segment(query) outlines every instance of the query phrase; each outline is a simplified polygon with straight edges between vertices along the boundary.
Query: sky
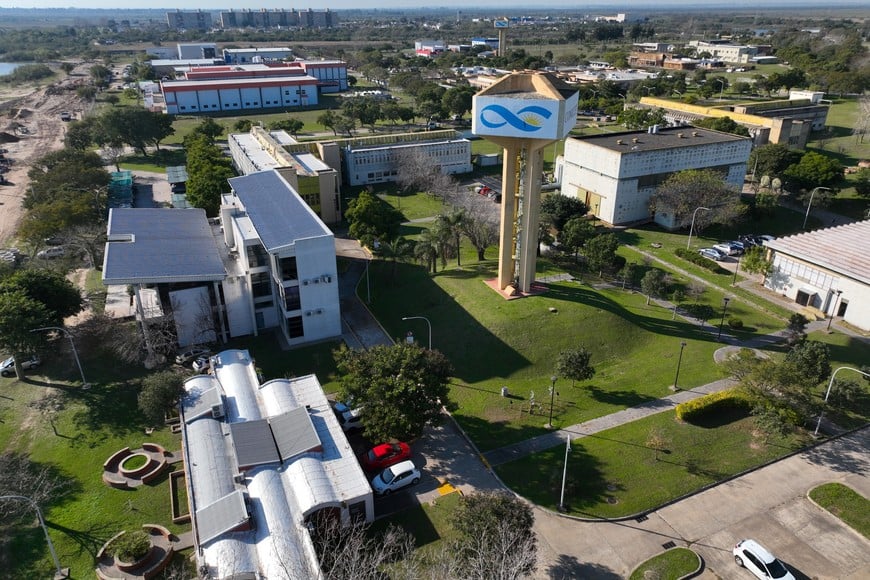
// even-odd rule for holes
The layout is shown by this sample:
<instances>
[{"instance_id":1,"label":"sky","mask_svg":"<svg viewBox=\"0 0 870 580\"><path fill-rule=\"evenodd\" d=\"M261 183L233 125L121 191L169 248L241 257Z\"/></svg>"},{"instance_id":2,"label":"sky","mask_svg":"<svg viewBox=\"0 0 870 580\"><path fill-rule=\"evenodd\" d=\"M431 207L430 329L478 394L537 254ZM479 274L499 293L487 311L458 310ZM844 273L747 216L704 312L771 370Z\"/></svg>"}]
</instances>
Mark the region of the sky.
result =
<instances>
[{"instance_id":1,"label":"sky","mask_svg":"<svg viewBox=\"0 0 870 580\"><path fill-rule=\"evenodd\" d=\"M758 0L629 0L616 1L538 0L475 0L469 13L476 8L489 10L503 8L519 13L533 5L536 9L555 8L589 11L606 14L650 9L711 6L750 9L759 7ZM225 10L229 8L240 9L239 5L231 0L212 0L208 2L201 0L131 0L121 3L116 0L0 0L0 8L94 8L107 9L130 8L177 9L188 10L201 9L211 11ZM307 9L320 10L328 9L335 10L383 8L388 9L433 7L468 8L469 4L467 0L371 0L249 0L244 7L252 10L278 8L303 10ZM820 7L820 0L767 0L761 6L768 9L780 6L795 6ZM825 4L835 4L841 6L868 7L868 0L821 0Z\"/></svg>"}]
</instances>

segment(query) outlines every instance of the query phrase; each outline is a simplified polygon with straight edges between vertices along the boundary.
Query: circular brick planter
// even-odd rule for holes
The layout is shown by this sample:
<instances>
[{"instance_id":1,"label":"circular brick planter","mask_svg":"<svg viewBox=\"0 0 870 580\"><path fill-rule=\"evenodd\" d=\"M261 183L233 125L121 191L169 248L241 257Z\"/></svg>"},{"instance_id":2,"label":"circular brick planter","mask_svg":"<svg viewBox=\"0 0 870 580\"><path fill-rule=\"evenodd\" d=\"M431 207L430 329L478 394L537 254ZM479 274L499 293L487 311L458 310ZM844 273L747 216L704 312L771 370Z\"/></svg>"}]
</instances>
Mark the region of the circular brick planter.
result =
<instances>
[{"instance_id":1,"label":"circular brick planter","mask_svg":"<svg viewBox=\"0 0 870 580\"><path fill-rule=\"evenodd\" d=\"M148 453L136 452L124 458L120 464L118 469L120 474L125 477L131 477L136 478L152 470L155 463ZM145 462L143 465L132 469L125 468L125 466L130 460L135 458L144 458Z\"/></svg>"}]
</instances>

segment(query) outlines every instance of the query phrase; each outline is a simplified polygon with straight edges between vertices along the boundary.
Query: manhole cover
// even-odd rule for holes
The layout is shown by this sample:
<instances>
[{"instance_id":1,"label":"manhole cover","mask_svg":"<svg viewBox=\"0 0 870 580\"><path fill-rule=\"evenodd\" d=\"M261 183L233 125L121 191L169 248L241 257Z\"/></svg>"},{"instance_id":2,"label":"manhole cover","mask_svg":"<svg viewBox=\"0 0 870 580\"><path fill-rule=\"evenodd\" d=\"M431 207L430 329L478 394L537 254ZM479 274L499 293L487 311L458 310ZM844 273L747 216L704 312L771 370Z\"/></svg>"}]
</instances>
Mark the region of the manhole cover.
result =
<instances>
[{"instance_id":1,"label":"manhole cover","mask_svg":"<svg viewBox=\"0 0 870 580\"><path fill-rule=\"evenodd\" d=\"M616 504L618 503L618 499L612 496L607 498L607 503L610 504Z\"/></svg>"}]
</instances>

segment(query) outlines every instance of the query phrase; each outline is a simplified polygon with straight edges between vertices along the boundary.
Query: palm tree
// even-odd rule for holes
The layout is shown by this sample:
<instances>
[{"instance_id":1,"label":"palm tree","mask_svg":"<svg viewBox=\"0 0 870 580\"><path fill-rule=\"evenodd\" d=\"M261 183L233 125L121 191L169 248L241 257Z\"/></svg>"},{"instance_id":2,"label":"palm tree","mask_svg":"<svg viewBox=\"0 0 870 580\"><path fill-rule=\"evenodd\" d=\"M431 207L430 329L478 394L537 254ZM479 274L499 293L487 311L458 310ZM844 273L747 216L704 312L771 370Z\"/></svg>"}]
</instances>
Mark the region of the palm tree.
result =
<instances>
[{"instance_id":1,"label":"palm tree","mask_svg":"<svg viewBox=\"0 0 870 580\"><path fill-rule=\"evenodd\" d=\"M455 249L457 258L457 266L461 266L460 237L465 217L465 210L461 208L452 210L450 213L440 215L439 218L443 220L445 228L449 229L453 237L453 245Z\"/></svg>"},{"instance_id":2,"label":"palm tree","mask_svg":"<svg viewBox=\"0 0 870 580\"><path fill-rule=\"evenodd\" d=\"M415 243L403 237L399 237L389 242L385 242L381 243L378 250L378 254L392 262L391 277L395 277L397 270L397 266L399 261L403 262L407 261L410 257L415 255Z\"/></svg>"},{"instance_id":3,"label":"palm tree","mask_svg":"<svg viewBox=\"0 0 870 580\"><path fill-rule=\"evenodd\" d=\"M421 235L414 248L414 255L419 261L427 266L427 272L437 273L437 264L438 250L437 245L430 234L430 230L425 230Z\"/></svg>"}]
</instances>

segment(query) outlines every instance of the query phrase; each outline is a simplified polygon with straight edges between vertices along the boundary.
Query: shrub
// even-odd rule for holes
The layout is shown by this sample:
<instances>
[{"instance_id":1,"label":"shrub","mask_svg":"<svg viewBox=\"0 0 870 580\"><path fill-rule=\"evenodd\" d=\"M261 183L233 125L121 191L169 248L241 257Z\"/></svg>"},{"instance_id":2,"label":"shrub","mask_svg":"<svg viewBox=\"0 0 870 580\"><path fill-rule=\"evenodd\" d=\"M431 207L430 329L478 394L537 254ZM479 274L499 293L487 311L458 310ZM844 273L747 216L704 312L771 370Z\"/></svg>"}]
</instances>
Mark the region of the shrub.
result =
<instances>
[{"instance_id":1,"label":"shrub","mask_svg":"<svg viewBox=\"0 0 870 580\"><path fill-rule=\"evenodd\" d=\"M115 558L124 562L134 562L140 559L147 554L150 548L150 540L148 536L144 531L139 530L132 532L123 534L112 542L112 554Z\"/></svg>"},{"instance_id":2,"label":"shrub","mask_svg":"<svg viewBox=\"0 0 870 580\"><path fill-rule=\"evenodd\" d=\"M679 257L695 264L717 274L728 274L729 272L720 266L713 260L704 257L696 252L682 248L675 249L675 254Z\"/></svg>"},{"instance_id":3,"label":"shrub","mask_svg":"<svg viewBox=\"0 0 870 580\"><path fill-rule=\"evenodd\" d=\"M719 412L732 409L741 409L750 410L752 406L751 400L746 393L739 389L728 389L688 401L677 405L675 410L677 418L683 421L690 421L711 412Z\"/></svg>"},{"instance_id":4,"label":"shrub","mask_svg":"<svg viewBox=\"0 0 870 580\"><path fill-rule=\"evenodd\" d=\"M737 330L743 329L744 325L742 319L735 317L730 317L728 320L728 324L730 328Z\"/></svg>"}]
</instances>

